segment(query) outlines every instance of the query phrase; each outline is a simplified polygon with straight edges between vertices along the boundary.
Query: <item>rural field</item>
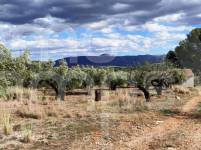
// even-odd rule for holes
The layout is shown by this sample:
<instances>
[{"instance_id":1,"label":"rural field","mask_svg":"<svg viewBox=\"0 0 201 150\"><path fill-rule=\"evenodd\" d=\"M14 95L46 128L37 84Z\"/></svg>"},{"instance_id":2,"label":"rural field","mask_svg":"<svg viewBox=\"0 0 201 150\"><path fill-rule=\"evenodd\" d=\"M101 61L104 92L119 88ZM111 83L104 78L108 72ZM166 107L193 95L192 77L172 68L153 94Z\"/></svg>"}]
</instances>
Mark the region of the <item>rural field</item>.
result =
<instances>
[{"instance_id":1,"label":"rural field","mask_svg":"<svg viewBox=\"0 0 201 150\"><path fill-rule=\"evenodd\" d=\"M201 150L201 0L196 0L88 0L0 0L0 150Z\"/></svg>"},{"instance_id":2,"label":"rural field","mask_svg":"<svg viewBox=\"0 0 201 150\"><path fill-rule=\"evenodd\" d=\"M102 101L94 102L94 94L84 95L78 95L84 90L74 90L74 94L65 96L65 101L55 100L55 95L53 90L49 89L45 89L36 90L17 87L10 88L10 99L5 101L0 101L1 112L0 149L27 150L37 149L46 150L62 150L71 149L73 150L82 149L86 150L91 149L104 149L108 150L121 149L132 149L141 150L150 149L157 150L199 149L201 145L200 127L201 123L200 119L201 115L201 87L191 88L185 88L181 86L175 86L170 89L164 90L163 95L157 96L154 90L151 93L151 101L146 103L143 94L138 89L132 88L119 88L115 91L105 90L102 93Z\"/></svg>"}]
</instances>

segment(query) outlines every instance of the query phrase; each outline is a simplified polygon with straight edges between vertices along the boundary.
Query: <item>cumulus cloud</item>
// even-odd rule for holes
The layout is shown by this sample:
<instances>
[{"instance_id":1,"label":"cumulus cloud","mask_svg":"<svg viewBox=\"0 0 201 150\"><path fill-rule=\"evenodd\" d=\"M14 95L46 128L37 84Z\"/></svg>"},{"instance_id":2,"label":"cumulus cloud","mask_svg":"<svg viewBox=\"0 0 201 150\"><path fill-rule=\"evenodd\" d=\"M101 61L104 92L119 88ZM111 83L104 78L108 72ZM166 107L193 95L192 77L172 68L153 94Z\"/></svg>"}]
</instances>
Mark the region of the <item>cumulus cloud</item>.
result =
<instances>
[{"instance_id":1,"label":"cumulus cloud","mask_svg":"<svg viewBox=\"0 0 201 150\"><path fill-rule=\"evenodd\" d=\"M132 7L128 4L121 3L117 3L113 5L112 8L114 11L121 11L126 10L130 7Z\"/></svg>"},{"instance_id":2,"label":"cumulus cloud","mask_svg":"<svg viewBox=\"0 0 201 150\"><path fill-rule=\"evenodd\" d=\"M132 52L142 52L146 53L155 49L161 49L161 51L172 49L175 45L175 41L179 41L185 38L185 34L191 30L193 24L200 24L201 18L201 4L199 0L177 0L179 1L171 0L102 0L98 1L90 0L19 0L15 1L11 0L1 0L0 3L0 41L10 48L17 52L17 50L30 49L32 54L36 56L42 52L46 52L53 56L57 54L58 58L64 55L88 55L105 53L120 54L118 53L132 54Z\"/></svg>"}]
</instances>

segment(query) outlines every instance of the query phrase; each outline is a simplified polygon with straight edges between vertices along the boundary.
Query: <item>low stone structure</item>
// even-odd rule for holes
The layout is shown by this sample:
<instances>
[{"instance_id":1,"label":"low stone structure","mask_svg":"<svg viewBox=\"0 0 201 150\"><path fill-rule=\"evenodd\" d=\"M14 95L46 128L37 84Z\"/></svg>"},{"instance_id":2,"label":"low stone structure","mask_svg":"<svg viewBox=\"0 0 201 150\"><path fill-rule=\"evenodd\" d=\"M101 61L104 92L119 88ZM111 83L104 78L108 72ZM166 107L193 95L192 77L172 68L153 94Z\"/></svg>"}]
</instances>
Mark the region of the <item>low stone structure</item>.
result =
<instances>
[{"instance_id":1,"label":"low stone structure","mask_svg":"<svg viewBox=\"0 0 201 150\"><path fill-rule=\"evenodd\" d=\"M184 69L185 77L186 75L186 80L182 85L185 87L194 87L195 86L194 81L194 74L192 70L190 69Z\"/></svg>"}]
</instances>

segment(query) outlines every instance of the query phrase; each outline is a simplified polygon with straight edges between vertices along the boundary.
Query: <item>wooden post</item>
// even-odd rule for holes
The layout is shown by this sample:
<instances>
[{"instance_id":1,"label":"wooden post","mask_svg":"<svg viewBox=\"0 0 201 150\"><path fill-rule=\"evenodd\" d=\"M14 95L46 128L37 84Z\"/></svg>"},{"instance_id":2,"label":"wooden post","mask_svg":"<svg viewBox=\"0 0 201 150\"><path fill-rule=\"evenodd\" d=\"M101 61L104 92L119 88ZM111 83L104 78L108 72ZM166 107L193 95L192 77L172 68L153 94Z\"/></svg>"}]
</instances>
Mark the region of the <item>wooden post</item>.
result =
<instances>
[{"instance_id":1,"label":"wooden post","mask_svg":"<svg viewBox=\"0 0 201 150\"><path fill-rule=\"evenodd\" d=\"M101 89L96 89L95 92L95 101L101 101L101 98L102 94Z\"/></svg>"}]
</instances>

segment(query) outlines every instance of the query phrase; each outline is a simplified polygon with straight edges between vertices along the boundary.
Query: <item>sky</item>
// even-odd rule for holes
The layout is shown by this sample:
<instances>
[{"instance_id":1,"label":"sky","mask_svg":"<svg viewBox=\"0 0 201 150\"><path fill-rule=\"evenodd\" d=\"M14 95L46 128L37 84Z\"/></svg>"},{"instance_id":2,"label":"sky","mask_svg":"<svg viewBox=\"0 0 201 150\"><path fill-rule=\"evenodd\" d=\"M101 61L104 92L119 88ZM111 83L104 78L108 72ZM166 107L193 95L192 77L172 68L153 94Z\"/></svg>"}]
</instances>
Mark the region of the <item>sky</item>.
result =
<instances>
[{"instance_id":1,"label":"sky","mask_svg":"<svg viewBox=\"0 0 201 150\"><path fill-rule=\"evenodd\" d=\"M0 43L4 44L7 48L11 49L13 56L20 56L26 49L30 50L31 58L35 60L42 60L57 59L69 56L95 55L100 55L106 53L112 55L142 55L147 54L158 55L165 54L170 50L174 50L180 41L185 39L187 34L195 27L201 27L201 0L0 0Z\"/></svg>"}]
</instances>

